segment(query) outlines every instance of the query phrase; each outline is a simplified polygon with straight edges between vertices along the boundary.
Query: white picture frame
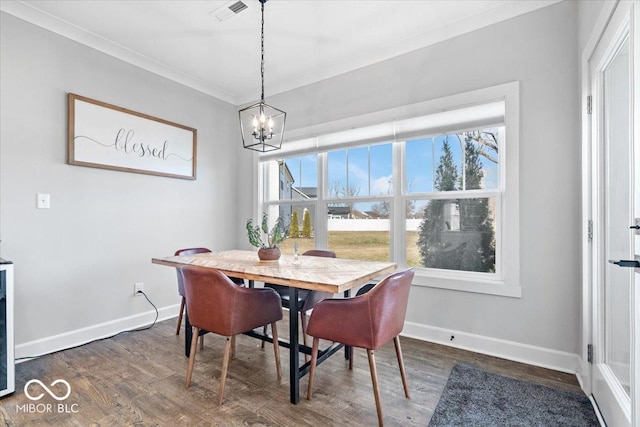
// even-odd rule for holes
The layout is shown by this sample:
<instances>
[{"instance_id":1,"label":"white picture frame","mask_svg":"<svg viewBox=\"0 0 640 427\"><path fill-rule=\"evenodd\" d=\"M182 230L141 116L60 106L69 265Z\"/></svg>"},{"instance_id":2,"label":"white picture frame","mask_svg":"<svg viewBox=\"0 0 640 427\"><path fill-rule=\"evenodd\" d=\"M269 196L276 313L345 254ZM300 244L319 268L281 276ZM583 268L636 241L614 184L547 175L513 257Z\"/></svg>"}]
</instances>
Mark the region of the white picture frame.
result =
<instances>
[{"instance_id":1,"label":"white picture frame","mask_svg":"<svg viewBox=\"0 0 640 427\"><path fill-rule=\"evenodd\" d=\"M68 164L192 180L196 180L197 138L197 130L186 126L74 94L68 93Z\"/></svg>"}]
</instances>

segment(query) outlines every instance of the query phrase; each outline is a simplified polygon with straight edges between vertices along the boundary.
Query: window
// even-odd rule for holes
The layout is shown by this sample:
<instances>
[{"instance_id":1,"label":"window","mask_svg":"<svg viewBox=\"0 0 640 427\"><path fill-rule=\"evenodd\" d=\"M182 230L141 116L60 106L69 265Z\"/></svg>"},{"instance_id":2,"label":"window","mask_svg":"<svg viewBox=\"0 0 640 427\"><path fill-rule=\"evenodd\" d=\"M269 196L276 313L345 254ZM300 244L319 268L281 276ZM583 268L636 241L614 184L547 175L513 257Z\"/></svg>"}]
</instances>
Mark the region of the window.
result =
<instances>
[{"instance_id":1,"label":"window","mask_svg":"<svg viewBox=\"0 0 640 427\"><path fill-rule=\"evenodd\" d=\"M290 237L283 243L279 245L283 253L293 253L296 244L300 253L316 247L315 236L316 205L313 201L317 200L318 184L317 163L318 155L314 153L302 156L290 157L283 159L270 160L262 163L262 169L265 185L263 191L266 202L263 207L263 212L268 213L269 221L274 221L278 216L282 216L290 231ZM273 188L286 188L287 191L274 191Z\"/></svg>"},{"instance_id":2,"label":"window","mask_svg":"<svg viewBox=\"0 0 640 427\"><path fill-rule=\"evenodd\" d=\"M327 248L336 252L338 257L377 261L390 261L390 201L393 194L392 180L393 176L392 142L330 151L326 154L327 162L327 187L325 193L325 205L328 218L327 229ZM366 251L361 249L366 245Z\"/></svg>"},{"instance_id":3,"label":"window","mask_svg":"<svg viewBox=\"0 0 640 427\"><path fill-rule=\"evenodd\" d=\"M372 126L358 126L361 117L330 125L312 138L292 138L281 151L264 154L260 159L262 182L260 205L265 212L282 215L291 225L292 235L282 246L283 253L292 253L294 244L302 251L313 248L329 248L340 257L380 261L395 261L402 267L416 268L415 284L519 297L518 210L518 147L517 84L509 84L469 93L385 112L371 116L380 123ZM415 110L425 110L417 116ZM346 128L337 131L332 126Z\"/></svg>"},{"instance_id":4,"label":"window","mask_svg":"<svg viewBox=\"0 0 640 427\"><path fill-rule=\"evenodd\" d=\"M430 138L423 138L407 141L405 147L405 186L407 198L406 203L406 265L413 267L491 273L496 273L496 236L497 232L496 211L501 199L499 176L499 147L504 146L504 126L453 133Z\"/></svg>"}]
</instances>

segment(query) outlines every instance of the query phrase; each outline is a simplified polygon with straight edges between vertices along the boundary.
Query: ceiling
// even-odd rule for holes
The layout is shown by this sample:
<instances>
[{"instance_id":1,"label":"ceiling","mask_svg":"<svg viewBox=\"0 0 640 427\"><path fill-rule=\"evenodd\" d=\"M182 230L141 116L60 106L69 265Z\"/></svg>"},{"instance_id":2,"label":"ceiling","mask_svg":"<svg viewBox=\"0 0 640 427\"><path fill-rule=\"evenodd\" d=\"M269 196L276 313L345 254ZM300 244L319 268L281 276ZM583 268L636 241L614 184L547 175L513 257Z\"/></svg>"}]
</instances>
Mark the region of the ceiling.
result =
<instances>
[{"instance_id":1,"label":"ceiling","mask_svg":"<svg viewBox=\"0 0 640 427\"><path fill-rule=\"evenodd\" d=\"M256 101L260 95L260 3L256 0L242 0L249 7L225 21L219 21L212 13L237 1L175 0L0 0L0 10L8 13L145 69L236 105ZM555 3L560 0L270 0L265 6L265 97L363 67Z\"/></svg>"}]
</instances>

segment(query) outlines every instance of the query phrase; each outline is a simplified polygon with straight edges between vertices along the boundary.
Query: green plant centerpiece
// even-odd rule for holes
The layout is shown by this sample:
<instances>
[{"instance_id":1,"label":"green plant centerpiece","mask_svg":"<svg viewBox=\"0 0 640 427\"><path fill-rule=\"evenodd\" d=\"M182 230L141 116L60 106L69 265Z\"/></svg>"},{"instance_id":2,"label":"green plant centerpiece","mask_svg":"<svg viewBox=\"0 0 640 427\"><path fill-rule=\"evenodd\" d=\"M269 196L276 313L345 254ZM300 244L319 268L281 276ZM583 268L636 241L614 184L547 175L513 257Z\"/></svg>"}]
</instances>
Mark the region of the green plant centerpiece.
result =
<instances>
[{"instance_id":1,"label":"green plant centerpiece","mask_svg":"<svg viewBox=\"0 0 640 427\"><path fill-rule=\"evenodd\" d=\"M289 226L285 226L284 220L280 215L277 219L273 227L269 231L268 222L268 215L263 212L261 226L254 225L252 219L248 219L246 225L249 241L251 245L258 248L258 257L264 261L271 261L278 260L281 255L280 249L276 246L281 243L288 237L289 231ZM267 237L263 241L263 235Z\"/></svg>"}]
</instances>

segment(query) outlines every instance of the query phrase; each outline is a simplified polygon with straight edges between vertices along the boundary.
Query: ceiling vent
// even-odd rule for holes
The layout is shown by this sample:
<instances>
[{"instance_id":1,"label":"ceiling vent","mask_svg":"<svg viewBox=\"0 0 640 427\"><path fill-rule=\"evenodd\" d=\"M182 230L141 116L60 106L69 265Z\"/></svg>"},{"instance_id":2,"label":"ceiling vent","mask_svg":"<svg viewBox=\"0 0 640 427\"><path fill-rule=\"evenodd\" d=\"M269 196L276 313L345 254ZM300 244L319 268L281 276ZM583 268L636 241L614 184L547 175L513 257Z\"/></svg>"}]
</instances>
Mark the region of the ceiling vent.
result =
<instances>
[{"instance_id":1,"label":"ceiling vent","mask_svg":"<svg viewBox=\"0 0 640 427\"><path fill-rule=\"evenodd\" d=\"M238 14L249 7L241 1L232 0L221 7L210 13L218 20L221 21L225 21Z\"/></svg>"}]
</instances>

